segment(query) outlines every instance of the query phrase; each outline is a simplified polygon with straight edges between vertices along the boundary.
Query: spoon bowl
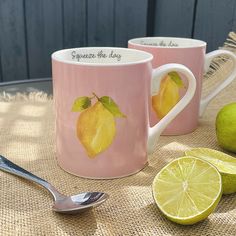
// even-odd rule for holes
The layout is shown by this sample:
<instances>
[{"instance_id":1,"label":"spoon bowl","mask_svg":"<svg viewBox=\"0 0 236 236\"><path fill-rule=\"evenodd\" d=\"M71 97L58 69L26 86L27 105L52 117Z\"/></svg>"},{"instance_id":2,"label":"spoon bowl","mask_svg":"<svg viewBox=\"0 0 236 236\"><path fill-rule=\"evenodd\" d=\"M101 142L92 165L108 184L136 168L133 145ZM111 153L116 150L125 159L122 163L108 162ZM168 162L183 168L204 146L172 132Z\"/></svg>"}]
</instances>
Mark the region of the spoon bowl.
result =
<instances>
[{"instance_id":1,"label":"spoon bowl","mask_svg":"<svg viewBox=\"0 0 236 236\"><path fill-rule=\"evenodd\" d=\"M108 194L101 192L86 192L80 193L76 195L70 196L66 196L59 192L56 188L46 181L39 177L31 173L10 161L6 158L0 155L0 169L4 171L21 177L36 183L47 189L52 195L54 200L54 204L53 205L52 210L59 213L72 214L76 214L92 208L98 206L103 203L109 198Z\"/></svg>"},{"instance_id":2,"label":"spoon bowl","mask_svg":"<svg viewBox=\"0 0 236 236\"><path fill-rule=\"evenodd\" d=\"M84 192L86 193L81 193L77 195L69 196L65 196L61 199L56 200L52 208L54 212L69 214L76 214L78 211L81 212L97 206L101 204L107 200L108 198L108 194L100 192Z\"/></svg>"}]
</instances>

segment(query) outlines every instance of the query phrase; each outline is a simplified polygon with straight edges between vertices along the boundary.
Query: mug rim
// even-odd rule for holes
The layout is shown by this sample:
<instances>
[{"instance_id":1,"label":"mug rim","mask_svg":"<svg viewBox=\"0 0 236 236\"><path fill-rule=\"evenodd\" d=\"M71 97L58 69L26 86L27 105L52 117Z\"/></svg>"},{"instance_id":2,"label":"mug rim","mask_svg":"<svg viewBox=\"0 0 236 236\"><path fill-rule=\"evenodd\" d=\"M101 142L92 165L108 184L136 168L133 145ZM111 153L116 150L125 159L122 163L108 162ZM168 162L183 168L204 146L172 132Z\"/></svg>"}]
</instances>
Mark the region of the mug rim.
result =
<instances>
[{"instance_id":1,"label":"mug rim","mask_svg":"<svg viewBox=\"0 0 236 236\"><path fill-rule=\"evenodd\" d=\"M131 65L142 64L153 60L153 56L152 54L141 50L128 48L118 47L78 47L76 48L71 48L58 50L52 53L51 55L51 59L62 63L75 65L88 66L100 66L102 67L107 66L105 67L112 66L127 66ZM133 53L134 55L138 53L144 55L146 58L131 62L121 62L117 63L113 62L109 63L100 63L86 62L74 61L66 59L60 58L64 55L60 55L69 51L78 50L86 50L84 49L93 50L103 49L110 50L108 49L113 50L128 51Z\"/></svg>"},{"instance_id":2,"label":"mug rim","mask_svg":"<svg viewBox=\"0 0 236 236\"><path fill-rule=\"evenodd\" d=\"M170 48L177 49L182 49L195 48L206 47L207 43L205 41L197 39L190 38L178 37L166 37L158 36L156 37L141 37L135 38L128 40L128 44L136 46L151 48L172 49ZM156 40L154 39L163 40L169 40L173 39L174 40L178 40L191 41L198 44L199 45L183 46L166 46L154 45L150 45L142 44L137 42L133 42L133 41L138 40L150 40L148 39Z\"/></svg>"}]
</instances>

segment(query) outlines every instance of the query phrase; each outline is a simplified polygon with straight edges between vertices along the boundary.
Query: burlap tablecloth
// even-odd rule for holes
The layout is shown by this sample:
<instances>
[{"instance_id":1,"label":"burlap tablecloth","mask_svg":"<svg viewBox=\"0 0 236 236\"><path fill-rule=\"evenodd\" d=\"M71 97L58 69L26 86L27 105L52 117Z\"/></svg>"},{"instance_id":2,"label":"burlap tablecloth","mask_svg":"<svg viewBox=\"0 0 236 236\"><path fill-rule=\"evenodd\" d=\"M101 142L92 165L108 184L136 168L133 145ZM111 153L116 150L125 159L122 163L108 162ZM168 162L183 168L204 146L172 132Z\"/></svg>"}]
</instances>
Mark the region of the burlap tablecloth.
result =
<instances>
[{"instance_id":1,"label":"burlap tablecloth","mask_svg":"<svg viewBox=\"0 0 236 236\"><path fill-rule=\"evenodd\" d=\"M78 215L61 215L51 211L52 199L48 192L40 187L28 181L0 171L0 189L1 193L0 208L0 235L4 236L11 235L65 235L113 235L117 236L130 235L212 235L236 235L236 194L227 195L223 197L215 212L202 222L192 226L182 226L171 222L162 215L154 203L151 190L151 185L154 177L163 166L170 161L183 155L184 150L195 147L207 147L221 150L216 141L214 122L217 113L223 105L236 101L236 80L211 102L199 123L199 127L191 134L180 136L161 136L156 146L154 154L149 157L149 164L139 173L129 177L112 180L90 180L76 177L65 172L57 166L55 152L55 137L53 107L52 100L41 94L33 94L29 97L19 96L12 98L5 96L0 103L0 153L24 168L49 181L63 193L70 195L85 191L92 191L97 190L106 192L110 195L110 199L98 208ZM202 93L207 93L212 82L219 80L230 71L230 63L222 61L215 72L213 67L213 72L205 78L206 84Z\"/></svg>"}]
</instances>

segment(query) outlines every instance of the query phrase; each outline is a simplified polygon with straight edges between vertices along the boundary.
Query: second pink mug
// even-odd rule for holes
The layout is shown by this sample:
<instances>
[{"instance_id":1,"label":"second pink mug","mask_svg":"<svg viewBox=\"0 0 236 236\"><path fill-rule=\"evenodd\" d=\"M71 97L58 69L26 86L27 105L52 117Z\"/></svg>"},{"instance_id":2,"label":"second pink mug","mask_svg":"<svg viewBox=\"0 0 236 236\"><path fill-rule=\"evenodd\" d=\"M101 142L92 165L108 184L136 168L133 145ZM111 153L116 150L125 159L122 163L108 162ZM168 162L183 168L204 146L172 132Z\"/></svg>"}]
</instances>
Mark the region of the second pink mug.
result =
<instances>
[{"instance_id":1,"label":"second pink mug","mask_svg":"<svg viewBox=\"0 0 236 236\"><path fill-rule=\"evenodd\" d=\"M128 47L131 48L145 51L151 53L154 57L152 63L153 69L167 63L176 63L183 64L192 71L196 79L197 86L195 95L190 103L186 107L167 127L163 133L165 135L180 135L189 133L193 131L197 128L199 116L201 116L209 103L213 98L236 78L236 56L231 52L224 50L217 50L206 54L206 42L200 40L184 38L162 37L146 37L133 39L128 41ZM234 68L231 74L206 97L205 98L201 98L203 75L208 69L212 60L216 57L222 55L227 55L234 61ZM168 96L171 100L171 95L174 100L178 100L178 92L180 97L184 95L185 91L184 87L178 89L177 86L173 85L172 94L170 91ZM153 103L150 110L151 118L151 124L153 125L162 118L158 113L156 114L153 108ZM163 90L171 90L171 85L167 86L163 85ZM182 75L183 82L187 80L184 75ZM152 97L158 95L152 94ZM158 105L161 106L160 102Z\"/></svg>"}]
</instances>

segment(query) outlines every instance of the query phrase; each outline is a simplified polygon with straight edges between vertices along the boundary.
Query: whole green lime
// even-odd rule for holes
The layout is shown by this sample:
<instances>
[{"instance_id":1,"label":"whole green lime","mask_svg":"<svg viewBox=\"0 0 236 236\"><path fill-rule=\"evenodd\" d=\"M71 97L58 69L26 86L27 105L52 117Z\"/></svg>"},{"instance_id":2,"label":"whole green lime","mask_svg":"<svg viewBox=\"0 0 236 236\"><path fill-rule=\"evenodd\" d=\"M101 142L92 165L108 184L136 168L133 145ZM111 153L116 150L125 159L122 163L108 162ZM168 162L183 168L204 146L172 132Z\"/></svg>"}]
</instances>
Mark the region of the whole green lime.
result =
<instances>
[{"instance_id":1,"label":"whole green lime","mask_svg":"<svg viewBox=\"0 0 236 236\"><path fill-rule=\"evenodd\" d=\"M218 142L220 146L226 150L236 153L236 103L232 103L223 107L218 113L216 119L216 133Z\"/></svg>"}]
</instances>

